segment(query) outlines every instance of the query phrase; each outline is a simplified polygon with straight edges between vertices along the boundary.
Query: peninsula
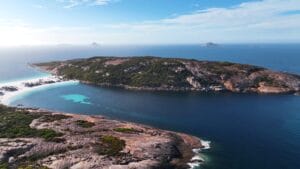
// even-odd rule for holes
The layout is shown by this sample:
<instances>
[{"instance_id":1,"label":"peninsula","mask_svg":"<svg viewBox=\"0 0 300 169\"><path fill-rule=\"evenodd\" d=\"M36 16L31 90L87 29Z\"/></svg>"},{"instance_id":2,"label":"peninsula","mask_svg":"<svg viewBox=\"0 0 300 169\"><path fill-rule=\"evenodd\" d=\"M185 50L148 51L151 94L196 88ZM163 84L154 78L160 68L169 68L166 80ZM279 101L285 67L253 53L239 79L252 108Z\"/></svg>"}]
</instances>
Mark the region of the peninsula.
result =
<instances>
[{"instance_id":1,"label":"peninsula","mask_svg":"<svg viewBox=\"0 0 300 169\"><path fill-rule=\"evenodd\" d=\"M197 151L208 146L206 143L195 137L185 134L167 131L133 123L107 119L100 116L92 116L78 115L46 111L37 109L13 108L0 105L0 169L64 169L68 168L73 169L122 169L137 168L141 169L162 168L166 169L168 168L181 169L188 168L199 165L203 161Z\"/></svg>"},{"instance_id":2,"label":"peninsula","mask_svg":"<svg viewBox=\"0 0 300 169\"><path fill-rule=\"evenodd\" d=\"M79 80L83 83L112 87L120 87L128 89L145 90L172 91L189 91L218 92L223 91L239 93L276 93L274 94L284 93L299 94L300 88L300 76L292 74L274 71L261 67L250 65L225 62L202 61L186 59L174 58L146 57L92 57L92 58L34 64L34 65L55 75L61 76L66 79L74 79Z\"/></svg>"}]
</instances>

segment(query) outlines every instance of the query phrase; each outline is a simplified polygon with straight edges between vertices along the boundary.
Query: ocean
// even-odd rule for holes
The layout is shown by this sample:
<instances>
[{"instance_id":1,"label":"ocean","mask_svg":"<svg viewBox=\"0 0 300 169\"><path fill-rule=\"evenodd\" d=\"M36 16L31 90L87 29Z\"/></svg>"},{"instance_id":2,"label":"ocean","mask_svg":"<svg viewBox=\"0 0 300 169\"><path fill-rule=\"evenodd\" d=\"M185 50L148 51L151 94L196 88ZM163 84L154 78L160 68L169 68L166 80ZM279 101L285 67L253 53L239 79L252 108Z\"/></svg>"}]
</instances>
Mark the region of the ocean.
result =
<instances>
[{"instance_id":1,"label":"ocean","mask_svg":"<svg viewBox=\"0 0 300 169\"><path fill-rule=\"evenodd\" d=\"M153 92L133 91L111 88L104 88L88 85L72 83L72 84L36 91L20 96L11 103L11 105L21 104L28 107L39 107L53 110L83 114L103 115L111 118L141 123L165 129L188 133L197 136L202 139L211 141L211 149L201 152L206 161L200 168L205 169L300 169L300 97L292 95L268 95L248 94L177 92ZM201 60L228 61L262 66L276 70L300 74L300 44L245 44L243 45L223 45L216 47L203 47L199 45L131 46L102 46L98 48L88 47L59 46L53 47L29 47L0 49L0 81L4 82L46 75L29 67L28 63L96 56L151 56L191 58Z\"/></svg>"}]
</instances>

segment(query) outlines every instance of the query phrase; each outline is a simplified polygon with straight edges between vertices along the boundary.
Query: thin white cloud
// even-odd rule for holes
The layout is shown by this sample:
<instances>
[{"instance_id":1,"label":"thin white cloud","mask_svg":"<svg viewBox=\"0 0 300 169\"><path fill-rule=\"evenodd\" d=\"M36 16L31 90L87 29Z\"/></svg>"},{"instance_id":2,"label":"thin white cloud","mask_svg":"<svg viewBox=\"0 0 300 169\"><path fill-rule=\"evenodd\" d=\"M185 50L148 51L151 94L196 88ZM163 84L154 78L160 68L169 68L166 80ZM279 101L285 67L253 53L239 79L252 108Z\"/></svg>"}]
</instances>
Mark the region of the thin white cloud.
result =
<instances>
[{"instance_id":1,"label":"thin white cloud","mask_svg":"<svg viewBox=\"0 0 300 169\"><path fill-rule=\"evenodd\" d=\"M107 5L112 2L116 0L55 0L57 1L64 4L64 8L72 8L80 5L95 6L100 6Z\"/></svg>"},{"instance_id":2,"label":"thin white cloud","mask_svg":"<svg viewBox=\"0 0 300 169\"><path fill-rule=\"evenodd\" d=\"M176 17L153 21L148 21L143 23L110 25L112 29L121 29L137 33L143 34L147 33L152 34L152 38L157 37L164 40L168 38L160 38L163 37L169 37L168 41L172 42L171 38L176 41L197 43L202 41L234 42L285 42L289 41L296 42L300 42L300 14L290 15L283 15L291 11L295 11L300 10L300 0L266 0L262 1L243 3L239 5L228 8L211 8Z\"/></svg>"},{"instance_id":3,"label":"thin white cloud","mask_svg":"<svg viewBox=\"0 0 300 169\"><path fill-rule=\"evenodd\" d=\"M94 4L97 5L106 5L112 0L95 0Z\"/></svg>"}]
</instances>

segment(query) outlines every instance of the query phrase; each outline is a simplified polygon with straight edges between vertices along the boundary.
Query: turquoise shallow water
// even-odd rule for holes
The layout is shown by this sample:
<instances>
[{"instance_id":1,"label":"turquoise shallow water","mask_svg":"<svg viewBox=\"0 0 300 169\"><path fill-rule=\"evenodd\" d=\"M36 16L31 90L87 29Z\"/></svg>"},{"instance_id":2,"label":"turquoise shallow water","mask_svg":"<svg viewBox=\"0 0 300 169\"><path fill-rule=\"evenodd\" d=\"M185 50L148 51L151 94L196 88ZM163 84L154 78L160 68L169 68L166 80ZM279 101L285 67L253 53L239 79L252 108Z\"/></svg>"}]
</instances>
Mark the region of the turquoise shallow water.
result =
<instances>
[{"instance_id":1,"label":"turquoise shallow water","mask_svg":"<svg viewBox=\"0 0 300 169\"><path fill-rule=\"evenodd\" d=\"M86 104L90 104L92 103L88 101L89 99L89 98L83 95L79 94L70 94L68 95L63 95L61 96L64 100L69 101L71 101L75 103Z\"/></svg>"},{"instance_id":2,"label":"turquoise shallow water","mask_svg":"<svg viewBox=\"0 0 300 169\"><path fill-rule=\"evenodd\" d=\"M64 82L56 83L45 85L40 86L35 88L27 88L30 90L23 91L21 92L17 95L8 99L6 104L9 104L21 99L29 97L33 94L47 90L54 89L60 87L68 87L73 85L77 85L80 83L77 81L66 81ZM19 79L22 81L25 79ZM36 78L35 76L34 78Z\"/></svg>"},{"instance_id":3,"label":"turquoise shallow water","mask_svg":"<svg viewBox=\"0 0 300 169\"><path fill-rule=\"evenodd\" d=\"M300 169L300 97L291 95L264 95L226 94L155 92L141 92L102 88L80 84L65 85L29 93L15 100L12 105L22 104L31 107L39 107L53 110L85 114L98 114L117 119L126 120L147 124L166 129L189 133L200 137L206 140L212 141L212 149L204 151L207 161L201 168L208 169ZM218 60L252 64L263 66L277 70L291 72L300 74L300 45L229 45L216 48L204 48L197 45L169 46L144 46L89 48L61 48L5 50L0 50L0 80L16 79L36 75L35 71L27 68L26 63L31 62L62 59L100 55L116 55L120 56L143 55L148 55L180 57L210 60Z\"/></svg>"}]
</instances>

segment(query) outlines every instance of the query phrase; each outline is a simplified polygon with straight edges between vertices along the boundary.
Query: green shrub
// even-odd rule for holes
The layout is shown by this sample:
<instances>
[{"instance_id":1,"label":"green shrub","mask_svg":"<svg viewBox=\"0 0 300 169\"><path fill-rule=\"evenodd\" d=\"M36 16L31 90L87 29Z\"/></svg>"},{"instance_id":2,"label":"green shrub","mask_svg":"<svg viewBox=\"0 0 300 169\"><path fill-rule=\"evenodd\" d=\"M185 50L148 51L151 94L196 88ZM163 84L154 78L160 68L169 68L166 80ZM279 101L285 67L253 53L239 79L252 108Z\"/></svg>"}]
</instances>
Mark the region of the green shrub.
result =
<instances>
[{"instance_id":1,"label":"green shrub","mask_svg":"<svg viewBox=\"0 0 300 169\"><path fill-rule=\"evenodd\" d=\"M11 167L7 164L5 163L1 163L0 165L0 169L7 169L11 168L24 169L49 169L48 167L42 166L38 164L23 164L25 163L20 164L17 166Z\"/></svg>"},{"instance_id":2,"label":"green shrub","mask_svg":"<svg viewBox=\"0 0 300 169\"><path fill-rule=\"evenodd\" d=\"M49 141L55 137L56 137L63 135L54 131L50 129L44 129L40 130L32 128L29 126L33 120L38 118L42 116L41 115L37 113L35 114L31 114L25 111L17 110L14 108L9 108L4 106L0 106L0 138L14 138L23 137L27 138L34 137L40 137L45 139Z\"/></svg>"},{"instance_id":3,"label":"green shrub","mask_svg":"<svg viewBox=\"0 0 300 169\"><path fill-rule=\"evenodd\" d=\"M17 166L19 167L16 169L50 169L47 167L36 164L26 164L24 165Z\"/></svg>"},{"instance_id":4,"label":"green shrub","mask_svg":"<svg viewBox=\"0 0 300 169\"><path fill-rule=\"evenodd\" d=\"M94 123L82 120L77 120L76 123L77 125L83 128L90 128L96 125Z\"/></svg>"},{"instance_id":5,"label":"green shrub","mask_svg":"<svg viewBox=\"0 0 300 169\"><path fill-rule=\"evenodd\" d=\"M61 114L55 114L53 115L45 115L41 117L41 121L44 122L52 122L65 119L70 118L70 116L68 116Z\"/></svg>"},{"instance_id":6,"label":"green shrub","mask_svg":"<svg viewBox=\"0 0 300 169\"><path fill-rule=\"evenodd\" d=\"M254 81L254 85L257 86L258 86L260 82L262 82L266 83L266 85L277 87L287 87L283 84L280 84L279 82L272 78L267 76L263 76L261 77L257 77Z\"/></svg>"},{"instance_id":7,"label":"green shrub","mask_svg":"<svg viewBox=\"0 0 300 169\"><path fill-rule=\"evenodd\" d=\"M62 136L62 134L60 133L55 132L54 130L48 129L40 129L42 130L38 130L38 134L36 134L40 137L44 138L45 140L50 141L54 140L54 138Z\"/></svg>"},{"instance_id":8,"label":"green shrub","mask_svg":"<svg viewBox=\"0 0 300 169\"><path fill-rule=\"evenodd\" d=\"M19 169L48 169L45 167L39 167L28 165L30 166L21 166L17 168Z\"/></svg>"},{"instance_id":9,"label":"green shrub","mask_svg":"<svg viewBox=\"0 0 300 169\"><path fill-rule=\"evenodd\" d=\"M0 163L0 169L8 169L8 165L4 163Z\"/></svg>"},{"instance_id":10,"label":"green shrub","mask_svg":"<svg viewBox=\"0 0 300 169\"><path fill-rule=\"evenodd\" d=\"M133 128L115 128L114 131L124 133L137 133L142 132Z\"/></svg>"},{"instance_id":11,"label":"green shrub","mask_svg":"<svg viewBox=\"0 0 300 169\"><path fill-rule=\"evenodd\" d=\"M120 150L121 152L125 147L125 141L113 136L103 136L101 139L101 143L95 145L94 147L96 152L100 155L102 155L115 156L120 154Z\"/></svg>"}]
</instances>

